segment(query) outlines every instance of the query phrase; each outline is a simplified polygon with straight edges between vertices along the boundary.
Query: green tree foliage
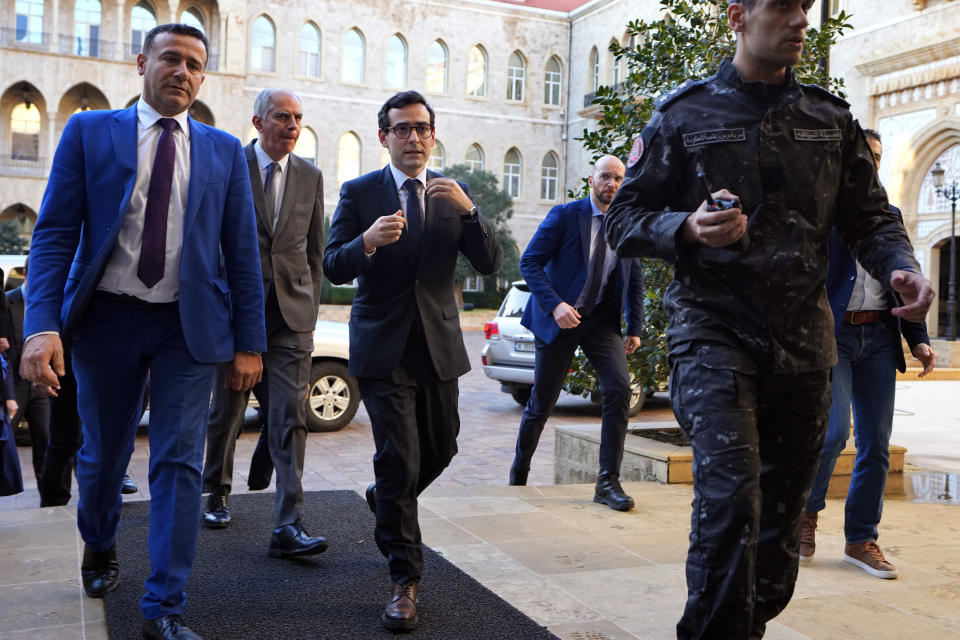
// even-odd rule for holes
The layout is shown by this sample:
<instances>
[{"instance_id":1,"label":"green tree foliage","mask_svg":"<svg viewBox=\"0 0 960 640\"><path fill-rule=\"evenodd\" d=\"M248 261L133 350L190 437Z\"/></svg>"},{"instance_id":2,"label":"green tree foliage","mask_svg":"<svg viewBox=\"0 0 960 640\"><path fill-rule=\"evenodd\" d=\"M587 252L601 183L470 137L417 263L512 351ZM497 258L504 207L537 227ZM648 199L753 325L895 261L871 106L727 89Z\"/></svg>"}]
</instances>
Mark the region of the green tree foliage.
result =
<instances>
[{"instance_id":1,"label":"green tree foliage","mask_svg":"<svg viewBox=\"0 0 960 640\"><path fill-rule=\"evenodd\" d=\"M490 224L500 244L501 252L501 267L496 277L487 278L486 285L488 290L496 290L496 279L501 278L509 282L520 278L519 265L519 248L507 223L513 214L513 201L509 194L498 187L498 178L492 173L480 170L472 170L466 163L445 168L443 174L467 184L478 208ZM458 258L456 268L457 288L460 292L464 279L479 275L461 253Z\"/></svg>"},{"instance_id":2,"label":"green tree foliage","mask_svg":"<svg viewBox=\"0 0 960 640\"><path fill-rule=\"evenodd\" d=\"M7 220L0 223L0 254L5 255L15 255L24 254L27 241L19 233L20 227L15 221Z\"/></svg>"},{"instance_id":3,"label":"green tree foliage","mask_svg":"<svg viewBox=\"0 0 960 640\"><path fill-rule=\"evenodd\" d=\"M688 79L700 79L712 75L724 57L733 57L737 41L726 19L727 0L660 0L662 18L654 21L633 20L626 25L628 46L612 42L609 48L618 64L626 64L626 79L617 86L600 86L593 104L600 108L600 118L594 130L584 129L581 140L594 159L609 154L626 159L633 143L654 112L656 99ZM667 320L662 303L663 295L673 276L672 266L656 259L643 259L645 296L642 346L628 360L632 376L647 392L663 389L669 374L665 336ZM843 96L843 79L829 77L824 62L828 58L830 46L850 27L848 14L841 12L819 27L809 29L802 59L793 69L801 83L822 85ZM567 379L567 390L587 396L597 386L596 375L582 354L577 354ZM570 198L582 197L587 189L585 180L579 191L571 191Z\"/></svg>"}]
</instances>

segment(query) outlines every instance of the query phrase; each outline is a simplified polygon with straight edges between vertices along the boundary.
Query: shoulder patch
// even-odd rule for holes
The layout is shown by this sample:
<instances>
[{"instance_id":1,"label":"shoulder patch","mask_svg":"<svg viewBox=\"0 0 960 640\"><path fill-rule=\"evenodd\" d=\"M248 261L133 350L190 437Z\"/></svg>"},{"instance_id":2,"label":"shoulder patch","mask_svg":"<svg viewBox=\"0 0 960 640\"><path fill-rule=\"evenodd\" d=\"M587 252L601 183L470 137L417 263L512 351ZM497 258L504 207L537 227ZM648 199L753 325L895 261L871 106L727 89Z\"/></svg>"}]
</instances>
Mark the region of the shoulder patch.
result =
<instances>
[{"instance_id":1,"label":"shoulder patch","mask_svg":"<svg viewBox=\"0 0 960 640\"><path fill-rule=\"evenodd\" d=\"M801 85L805 92L811 93L821 98L827 99L845 108L849 108L850 104L842 98L832 93L828 90L818 85L811 84L809 85Z\"/></svg>"},{"instance_id":2,"label":"shoulder patch","mask_svg":"<svg viewBox=\"0 0 960 640\"><path fill-rule=\"evenodd\" d=\"M638 135L635 140L632 147L626 164L627 168L634 166L639 161L643 154L645 148L645 144L642 135Z\"/></svg>"},{"instance_id":3,"label":"shoulder patch","mask_svg":"<svg viewBox=\"0 0 960 640\"><path fill-rule=\"evenodd\" d=\"M655 107L659 110L663 110L679 98L694 89L703 86L710 78L698 80L689 79L680 85L676 86L665 94L659 97L655 102Z\"/></svg>"}]
</instances>

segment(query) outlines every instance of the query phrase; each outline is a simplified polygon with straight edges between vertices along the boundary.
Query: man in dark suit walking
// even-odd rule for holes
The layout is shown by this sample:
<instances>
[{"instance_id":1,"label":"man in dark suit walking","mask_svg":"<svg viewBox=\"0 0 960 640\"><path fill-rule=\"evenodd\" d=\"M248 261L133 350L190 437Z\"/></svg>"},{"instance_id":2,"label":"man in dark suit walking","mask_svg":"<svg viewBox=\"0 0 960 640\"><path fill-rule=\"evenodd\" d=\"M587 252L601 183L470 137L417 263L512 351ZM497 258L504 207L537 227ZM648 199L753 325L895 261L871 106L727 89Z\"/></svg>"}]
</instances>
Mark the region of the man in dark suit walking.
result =
<instances>
[{"instance_id":1,"label":"man in dark suit walking","mask_svg":"<svg viewBox=\"0 0 960 640\"><path fill-rule=\"evenodd\" d=\"M350 373L358 377L361 395L370 417L376 448L374 459L375 483L367 489L367 501L376 514L375 540L390 564L393 592L381 620L387 629L410 630L419 624L416 602L422 568L422 552L416 497L438 477L457 451L456 438L459 431L458 378L469 370L454 291L455 262L461 251L479 273L492 274L499 268L500 247L490 226L472 201L467 185L425 169L435 140L435 114L422 95L413 90L391 96L378 112L379 139L390 155L390 165L343 184L324 259L324 272L334 285L359 280L350 318Z\"/></svg>"},{"instance_id":2,"label":"man in dark suit walking","mask_svg":"<svg viewBox=\"0 0 960 640\"><path fill-rule=\"evenodd\" d=\"M227 381L234 389L247 389L261 379L261 353L266 347L263 294L250 183L241 145L235 137L192 120L187 113L204 79L209 44L203 32L183 24L162 24L147 32L136 68L144 80L142 97L127 110L79 112L70 118L59 142L32 241L30 291L24 326L25 342L20 374L55 391L65 370L61 335L69 333L84 441L77 457L78 527L85 544L81 573L86 594L99 598L116 587L119 577L115 540L121 513L120 491L123 474L132 453L148 370L151 382L149 575L141 602L143 636L149 640L195 640L200 637L183 624L184 587L192 568L200 510L203 441L215 363L232 361Z\"/></svg>"},{"instance_id":3,"label":"man in dark suit walking","mask_svg":"<svg viewBox=\"0 0 960 640\"><path fill-rule=\"evenodd\" d=\"M536 335L534 385L520 423L515 458L511 467L509 481L511 485L525 485L532 457L545 423L553 410L576 348L581 347L598 375L603 396L601 441L594 501L622 511L632 509L635 501L622 490L619 478L631 391L626 356L638 349L643 318L642 268L638 259L618 259L603 238L603 217L624 177L625 167L617 157L605 156L597 160L588 181L591 189L587 198L554 207L541 224L521 257L520 269L532 293L521 322ZM620 335L620 318L625 309L627 322L627 338L625 344Z\"/></svg>"},{"instance_id":4,"label":"man in dark suit walking","mask_svg":"<svg viewBox=\"0 0 960 640\"><path fill-rule=\"evenodd\" d=\"M292 153L300 133L303 114L301 100L289 90L265 89L255 97L253 123L261 136L244 148L255 204L263 285L265 291L267 340L262 386L268 398L266 424L270 454L277 472L275 525L268 552L273 558L312 555L326 550L325 538L309 536L302 524L303 491L301 486L307 434L304 400L308 389L313 344L312 335L317 317L321 284L323 225L323 184L320 170ZM228 527L231 518L227 502L232 483L234 449L250 393L225 388L226 367L219 364L220 374L214 393L214 408L208 428L207 452L203 488L211 494L202 520L208 528Z\"/></svg>"},{"instance_id":5,"label":"man in dark suit walking","mask_svg":"<svg viewBox=\"0 0 960 640\"><path fill-rule=\"evenodd\" d=\"M15 429L24 417L28 423L31 441L33 469L39 486L41 484L42 472L49 434L50 422L50 400L47 394L19 375L19 371L22 349L24 312L26 301L28 258L23 266L24 278L21 285L5 293L7 317L3 320L9 330L10 346L3 354L9 363L14 385L15 398L19 408L10 421L11 429Z\"/></svg>"}]
</instances>

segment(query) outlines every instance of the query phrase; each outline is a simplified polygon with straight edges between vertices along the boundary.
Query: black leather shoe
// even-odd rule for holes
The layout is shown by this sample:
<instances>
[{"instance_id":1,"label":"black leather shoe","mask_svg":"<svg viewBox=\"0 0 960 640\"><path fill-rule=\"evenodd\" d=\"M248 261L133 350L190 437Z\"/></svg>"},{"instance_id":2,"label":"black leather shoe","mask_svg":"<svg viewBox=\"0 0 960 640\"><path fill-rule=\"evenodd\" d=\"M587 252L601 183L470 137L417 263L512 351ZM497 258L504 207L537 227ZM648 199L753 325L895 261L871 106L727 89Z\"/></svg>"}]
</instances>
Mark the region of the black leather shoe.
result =
<instances>
[{"instance_id":1,"label":"black leather shoe","mask_svg":"<svg viewBox=\"0 0 960 640\"><path fill-rule=\"evenodd\" d=\"M514 463L511 467L509 473L509 485L514 486L525 486L527 483L529 468L522 470Z\"/></svg>"},{"instance_id":2,"label":"black leather shoe","mask_svg":"<svg viewBox=\"0 0 960 640\"><path fill-rule=\"evenodd\" d=\"M84 590L88 596L95 598L101 598L118 586L119 578L119 564L116 558L116 548L115 544L105 551L95 552L85 546L81 567L81 573Z\"/></svg>"},{"instance_id":3,"label":"black leather shoe","mask_svg":"<svg viewBox=\"0 0 960 640\"><path fill-rule=\"evenodd\" d=\"M376 513L376 483L371 483L367 488L365 492L366 501L371 512Z\"/></svg>"},{"instance_id":4,"label":"black leather shoe","mask_svg":"<svg viewBox=\"0 0 960 640\"><path fill-rule=\"evenodd\" d=\"M300 523L296 523L275 529L272 535L268 553L270 557L295 557L319 554L326 550L328 545L326 539L320 536L313 537L308 534Z\"/></svg>"},{"instance_id":5,"label":"black leather shoe","mask_svg":"<svg viewBox=\"0 0 960 640\"><path fill-rule=\"evenodd\" d=\"M142 636L148 640L204 640L197 634L184 625L181 616L176 614L172 614L161 618L144 620L142 627Z\"/></svg>"},{"instance_id":6,"label":"black leather shoe","mask_svg":"<svg viewBox=\"0 0 960 640\"><path fill-rule=\"evenodd\" d=\"M616 474L607 474L601 473L598 477L595 488L594 502L605 504L611 508L618 511L627 511L634 508L635 504L633 499L624 492Z\"/></svg>"},{"instance_id":7,"label":"black leather shoe","mask_svg":"<svg viewBox=\"0 0 960 640\"><path fill-rule=\"evenodd\" d=\"M222 529L228 527L231 522L231 516L228 505L228 494L225 489L220 488L210 493L208 500L207 505L203 515L203 523L207 528L216 529Z\"/></svg>"},{"instance_id":8,"label":"black leather shoe","mask_svg":"<svg viewBox=\"0 0 960 640\"><path fill-rule=\"evenodd\" d=\"M130 475L125 474L123 478L121 489L121 494L133 494L138 492L138 487L136 483Z\"/></svg>"},{"instance_id":9,"label":"black leather shoe","mask_svg":"<svg viewBox=\"0 0 960 640\"><path fill-rule=\"evenodd\" d=\"M411 580L401 585L393 584L390 602L387 605L381 618L383 626L387 629L395 631L406 631L414 629L419 625L419 619L417 611L417 607L419 586L417 580Z\"/></svg>"}]
</instances>

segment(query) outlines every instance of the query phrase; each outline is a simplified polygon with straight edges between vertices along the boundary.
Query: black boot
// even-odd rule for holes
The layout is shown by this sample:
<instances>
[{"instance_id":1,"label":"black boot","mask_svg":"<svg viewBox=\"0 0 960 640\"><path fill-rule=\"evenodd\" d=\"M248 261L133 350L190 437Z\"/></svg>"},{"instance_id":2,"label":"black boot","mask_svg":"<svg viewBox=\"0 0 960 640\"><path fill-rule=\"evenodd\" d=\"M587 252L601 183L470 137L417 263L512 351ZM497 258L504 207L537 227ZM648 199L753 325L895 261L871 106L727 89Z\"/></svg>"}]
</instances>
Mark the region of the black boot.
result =
<instances>
[{"instance_id":1,"label":"black boot","mask_svg":"<svg viewBox=\"0 0 960 640\"><path fill-rule=\"evenodd\" d=\"M605 504L614 510L623 511L627 511L635 507L633 499L623 491L620 483L618 474L601 471L598 475L595 488L594 502Z\"/></svg>"}]
</instances>

